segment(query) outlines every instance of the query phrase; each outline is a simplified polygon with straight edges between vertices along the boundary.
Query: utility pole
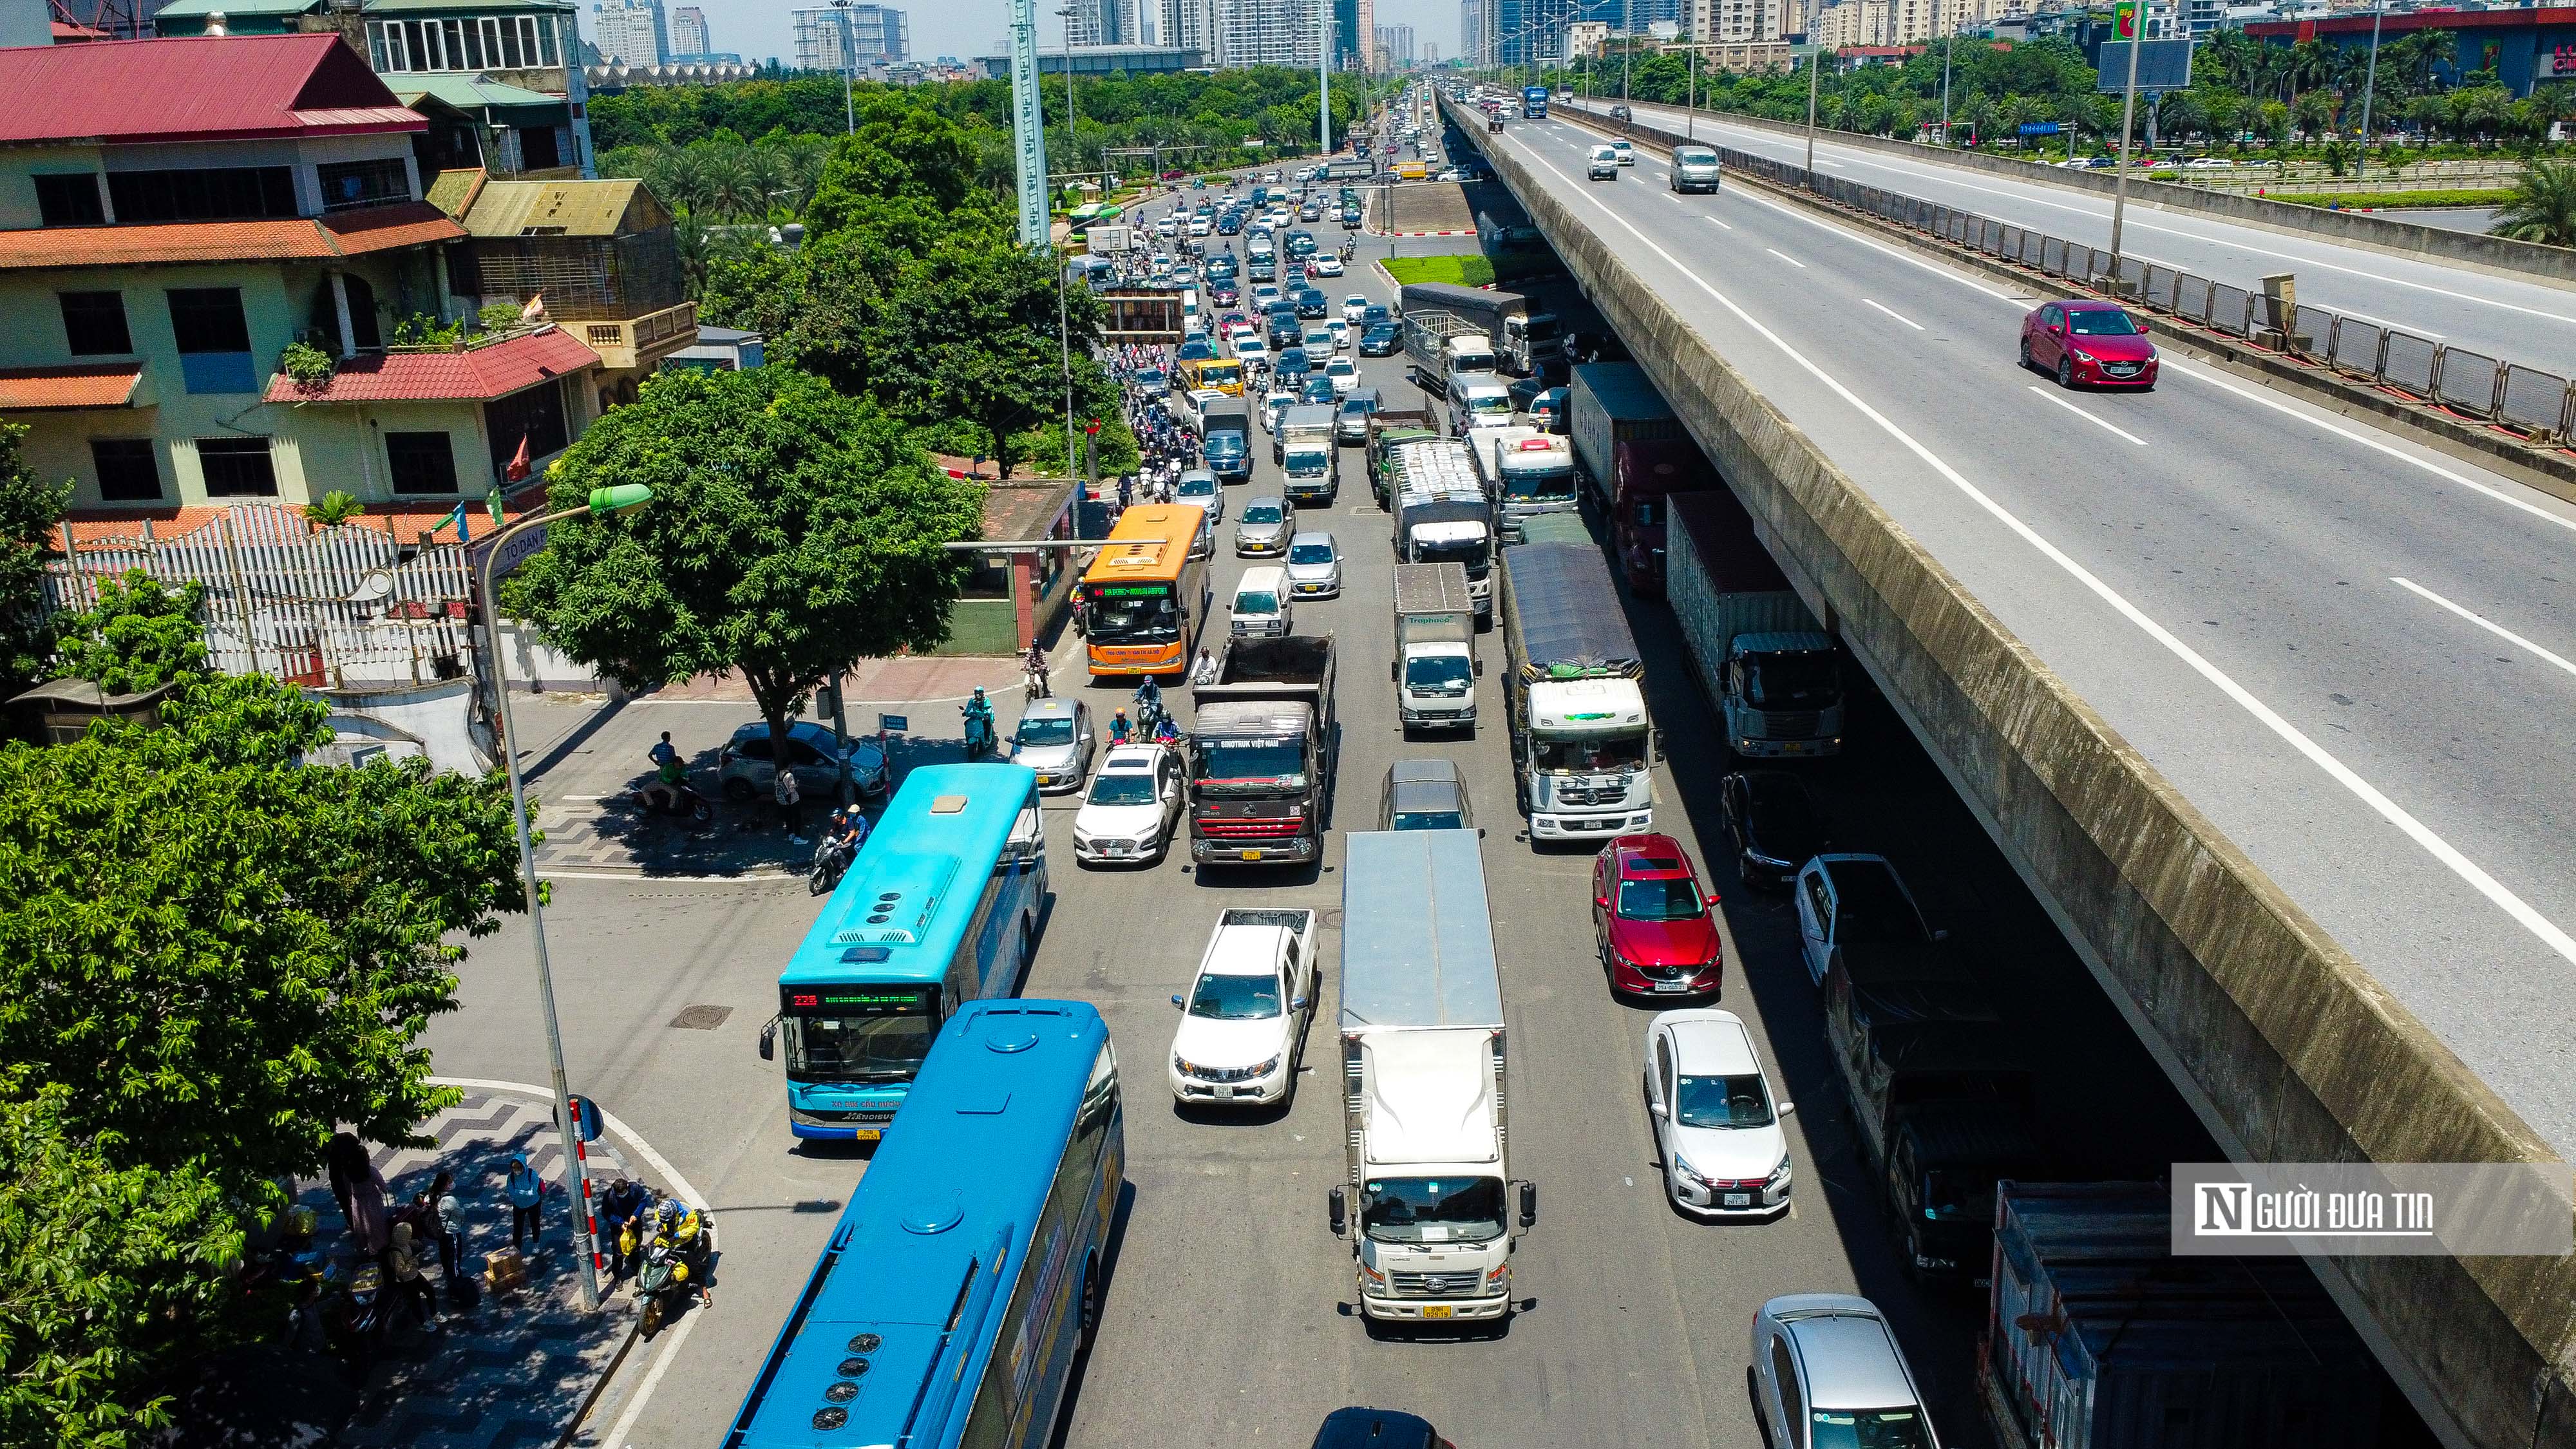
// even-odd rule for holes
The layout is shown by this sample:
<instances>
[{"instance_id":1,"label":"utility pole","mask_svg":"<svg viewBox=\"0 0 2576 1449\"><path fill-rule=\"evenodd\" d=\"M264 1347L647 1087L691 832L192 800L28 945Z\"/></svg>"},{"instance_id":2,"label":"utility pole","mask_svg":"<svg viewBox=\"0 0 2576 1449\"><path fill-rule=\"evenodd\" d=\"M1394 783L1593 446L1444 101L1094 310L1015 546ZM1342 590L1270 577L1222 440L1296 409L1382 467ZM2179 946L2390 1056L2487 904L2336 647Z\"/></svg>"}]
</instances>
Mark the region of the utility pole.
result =
<instances>
[{"instance_id":1,"label":"utility pole","mask_svg":"<svg viewBox=\"0 0 2576 1449\"><path fill-rule=\"evenodd\" d=\"M2145 19L2143 0L2120 0L2114 7L2115 34L2125 28L2128 42L2126 78L2115 182L2115 199L2110 232L2110 279L2114 293L2119 289L2126 186L2130 167L2132 126L2136 102L2139 55L2144 41Z\"/></svg>"},{"instance_id":2,"label":"utility pole","mask_svg":"<svg viewBox=\"0 0 2576 1449\"><path fill-rule=\"evenodd\" d=\"M1623 0L1622 40L1623 52L1622 79L1622 103L1627 104L1630 100L1631 59L1633 52L1633 0Z\"/></svg>"},{"instance_id":3,"label":"utility pole","mask_svg":"<svg viewBox=\"0 0 2576 1449\"><path fill-rule=\"evenodd\" d=\"M846 134L855 135L853 71L855 64L855 44L850 22L852 0L831 0L839 21L839 43L843 53Z\"/></svg>"},{"instance_id":4,"label":"utility pole","mask_svg":"<svg viewBox=\"0 0 2576 1449\"><path fill-rule=\"evenodd\" d=\"M1329 75L1332 58L1332 43L1333 0L1315 0L1318 9L1319 61L1319 123L1320 157L1329 158L1333 151L1330 120Z\"/></svg>"},{"instance_id":5,"label":"utility pole","mask_svg":"<svg viewBox=\"0 0 2576 1449\"><path fill-rule=\"evenodd\" d=\"M1687 139L1695 139L1696 74L1699 46L1695 44L1688 48L1686 63L1687 71L1685 121Z\"/></svg>"},{"instance_id":6,"label":"utility pole","mask_svg":"<svg viewBox=\"0 0 2576 1449\"><path fill-rule=\"evenodd\" d=\"M1942 98L1942 141L1945 146L1950 145L1950 108L1952 65L1952 53L1955 43L1955 33L1944 33L1944 64Z\"/></svg>"},{"instance_id":7,"label":"utility pole","mask_svg":"<svg viewBox=\"0 0 2576 1449\"><path fill-rule=\"evenodd\" d=\"M2370 127L2371 105L2375 84L2376 59L2379 52L2382 20L2385 6L2384 1L2374 5L2372 30L2366 74L2359 137L2363 152L2356 169L2356 176L2367 166L2367 150L2371 133Z\"/></svg>"},{"instance_id":8,"label":"utility pole","mask_svg":"<svg viewBox=\"0 0 2576 1449\"><path fill-rule=\"evenodd\" d=\"M1809 60L1810 78L1806 139L1806 169L1808 173L1810 190L1813 186L1815 165L1814 154L1816 134L1819 76L1823 52L1819 46L1811 49Z\"/></svg>"}]
</instances>

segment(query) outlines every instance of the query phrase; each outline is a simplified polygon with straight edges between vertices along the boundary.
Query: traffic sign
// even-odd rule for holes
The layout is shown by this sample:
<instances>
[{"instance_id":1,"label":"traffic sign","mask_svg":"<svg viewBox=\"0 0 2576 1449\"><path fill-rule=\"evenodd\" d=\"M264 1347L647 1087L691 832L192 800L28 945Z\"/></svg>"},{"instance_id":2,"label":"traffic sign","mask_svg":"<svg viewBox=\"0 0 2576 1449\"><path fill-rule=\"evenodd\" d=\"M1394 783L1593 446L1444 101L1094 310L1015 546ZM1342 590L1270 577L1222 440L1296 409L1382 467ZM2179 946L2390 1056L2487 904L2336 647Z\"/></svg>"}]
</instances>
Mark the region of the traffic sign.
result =
<instances>
[{"instance_id":1,"label":"traffic sign","mask_svg":"<svg viewBox=\"0 0 2576 1449\"><path fill-rule=\"evenodd\" d=\"M891 733L908 731L908 716L903 715L880 713L880 732Z\"/></svg>"},{"instance_id":2,"label":"traffic sign","mask_svg":"<svg viewBox=\"0 0 2576 1449\"><path fill-rule=\"evenodd\" d=\"M2019 125L2018 133L2023 136L2051 136L2060 134L2062 128L2060 123L2053 121L2044 122L2027 122Z\"/></svg>"},{"instance_id":3,"label":"traffic sign","mask_svg":"<svg viewBox=\"0 0 2576 1449\"><path fill-rule=\"evenodd\" d=\"M584 1142L596 1141L600 1137L602 1129L602 1115L595 1102L586 1097L575 1095L569 1099L577 1137Z\"/></svg>"}]
</instances>

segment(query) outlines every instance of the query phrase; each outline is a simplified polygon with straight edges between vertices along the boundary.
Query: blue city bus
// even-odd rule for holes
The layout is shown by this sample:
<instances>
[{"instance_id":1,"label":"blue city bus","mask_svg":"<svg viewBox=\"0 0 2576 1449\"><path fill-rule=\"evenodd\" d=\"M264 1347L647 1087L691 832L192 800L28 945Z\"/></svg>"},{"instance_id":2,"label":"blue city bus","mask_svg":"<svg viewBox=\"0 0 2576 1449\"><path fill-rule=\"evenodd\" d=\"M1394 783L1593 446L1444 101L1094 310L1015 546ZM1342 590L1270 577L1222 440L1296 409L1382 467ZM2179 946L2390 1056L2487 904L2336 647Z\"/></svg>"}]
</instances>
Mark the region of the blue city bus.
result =
<instances>
[{"instance_id":1,"label":"blue city bus","mask_svg":"<svg viewBox=\"0 0 2576 1449\"><path fill-rule=\"evenodd\" d=\"M900 1112L900 1125L866 1170L724 1439L724 1449L805 1449L836 1444L934 1449L1024 1449L1049 1443L1079 1351L1095 1328L1123 1170L1123 1120L1114 1053L1099 1013L1083 1002L1013 1000L966 1004L940 1031Z\"/></svg>"},{"instance_id":2,"label":"blue city bus","mask_svg":"<svg viewBox=\"0 0 2576 1449\"><path fill-rule=\"evenodd\" d=\"M776 1037L783 1036L791 1129L798 1138L879 1141L944 1020L970 1002L1015 993L1033 950L1047 882L1035 773L1014 763L982 762L911 769L779 979L779 1014L760 1033L760 1055L772 1059Z\"/></svg>"}]
</instances>

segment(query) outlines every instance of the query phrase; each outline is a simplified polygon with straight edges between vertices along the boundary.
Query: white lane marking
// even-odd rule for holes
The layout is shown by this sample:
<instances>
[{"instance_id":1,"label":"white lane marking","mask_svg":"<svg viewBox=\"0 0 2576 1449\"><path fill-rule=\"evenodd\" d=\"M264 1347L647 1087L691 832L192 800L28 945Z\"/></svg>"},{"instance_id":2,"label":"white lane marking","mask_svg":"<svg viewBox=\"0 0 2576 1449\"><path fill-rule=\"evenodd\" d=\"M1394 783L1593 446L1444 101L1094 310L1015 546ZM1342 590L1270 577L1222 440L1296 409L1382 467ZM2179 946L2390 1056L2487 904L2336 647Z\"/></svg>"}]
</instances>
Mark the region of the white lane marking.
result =
<instances>
[{"instance_id":1,"label":"white lane marking","mask_svg":"<svg viewBox=\"0 0 2576 1449\"><path fill-rule=\"evenodd\" d=\"M1624 219L1543 160L1538 160L1572 192L1580 195L1815 379L1822 383L1989 514L2204 679L2487 899L2562 959L2576 965L2576 939L2566 932L2226 673L1958 472L1955 468Z\"/></svg>"},{"instance_id":2,"label":"white lane marking","mask_svg":"<svg viewBox=\"0 0 2576 1449\"><path fill-rule=\"evenodd\" d=\"M1724 230L1733 230L1732 225L1712 215L1704 215L1704 219Z\"/></svg>"},{"instance_id":3,"label":"white lane marking","mask_svg":"<svg viewBox=\"0 0 2576 1449\"><path fill-rule=\"evenodd\" d=\"M2566 529L2576 532L2576 518L2562 515L2432 461L2320 417L2313 416L2279 400L2236 385L2197 368L2181 365L2168 356L2162 363L2162 371L2204 383L2312 425L2353 442Z\"/></svg>"},{"instance_id":4,"label":"white lane marking","mask_svg":"<svg viewBox=\"0 0 2576 1449\"><path fill-rule=\"evenodd\" d=\"M2366 268L2347 266L2315 257L2256 246L2250 243L2132 218L2127 224L2136 228L2262 257L2312 266L2449 298L2560 322L2576 323L2576 317L2393 276ZM1921 166L1907 166L1856 158L1859 165L2099 219L2107 219L2107 211L1959 180ZM2430 336L2435 336L2415 323L2378 323ZM1798 143L1793 140L1780 143L1793 151ZM1818 156L1819 165L1839 165Z\"/></svg>"},{"instance_id":5,"label":"white lane marking","mask_svg":"<svg viewBox=\"0 0 2576 1449\"><path fill-rule=\"evenodd\" d=\"M625 1446L631 1449L626 1437L634 1428L662 1378L696 1324L705 1315L706 1309L699 1312L685 1314L670 1332L667 1341L642 1382L606 1438L601 1442L608 1446Z\"/></svg>"},{"instance_id":6,"label":"white lane marking","mask_svg":"<svg viewBox=\"0 0 2576 1449\"><path fill-rule=\"evenodd\" d=\"M1917 331L1925 330L1922 325L1869 298L1860 299L1867 305L1887 316Z\"/></svg>"},{"instance_id":7,"label":"white lane marking","mask_svg":"<svg viewBox=\"0 0 2576 1449\"><path fill-rule=\"evenodd\" d=\"M2528 651L2563 672L2576 676L2576 663L2406 578L2392 576L2391 582L2460 617Z\"/></svg>"},{"instance_id":8,"label":"white lane marking","mask_svg":"<svg viewBox=\"0 0 2576 1449\"><path fill-rule=\"evenodd\" d=\"M2066 398L2038 385L2031 385L2028 390L2032 393L2075 414L2079 417L2138 446L2147 446L2144 440L2098 417Z\"/></svg>"},{"instance_id":9,"label":"white lane marking","mask_svg":"<svg viewBox=\"0 0 2576 1449\"><path fill-rule=\"evenodd\" d=\"M2162 359L2162 372L2204 382L2271 410L2299 420L2571 531L2576 531L2576 519L2556 513L2442 465L2300 409L2274 397L2244 388L2179 363L2169 355ZM1755 203L1830 231L1843 239L1869 248L2022 310L2025 299L2017 299L1931 261L1870 240L1824 218L1767 198L1750 197Z\"/></svg>"},{"instance_id":10,"label":"white lane marking","mask_svg":"<svg viewBox=\"0 0 2576 1449\"><path fill-rule=\"evenodd\" d=\"M1800 269L1806 269L1806 265L1776 249L1766 247L1765 250L1774 256Z\"/></svg>"}]
</instances>

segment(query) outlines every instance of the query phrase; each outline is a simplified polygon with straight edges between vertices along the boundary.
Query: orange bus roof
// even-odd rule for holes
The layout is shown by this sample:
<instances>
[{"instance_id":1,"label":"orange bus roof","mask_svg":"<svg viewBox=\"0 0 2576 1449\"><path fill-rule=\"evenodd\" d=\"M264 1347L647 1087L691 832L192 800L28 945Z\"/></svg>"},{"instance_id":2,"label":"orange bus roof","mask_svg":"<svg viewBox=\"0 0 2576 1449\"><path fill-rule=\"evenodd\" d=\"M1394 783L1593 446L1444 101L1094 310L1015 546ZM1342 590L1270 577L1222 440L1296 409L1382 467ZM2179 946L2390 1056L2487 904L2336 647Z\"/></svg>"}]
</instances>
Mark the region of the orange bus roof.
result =
<instances>
[{"instance_id":1,"label":"orange bus roof","mask_svg":"<svg viewBox=\"0 0 2576 1449\"><path fill-rule=\"evenodd\" d=\"M1178 579L1202 525L1203 510L1193 504L1144 504L1127 507L1084 575L1084 583L1102 583L1141 578Z\"/></svg>"}]
</instances>

